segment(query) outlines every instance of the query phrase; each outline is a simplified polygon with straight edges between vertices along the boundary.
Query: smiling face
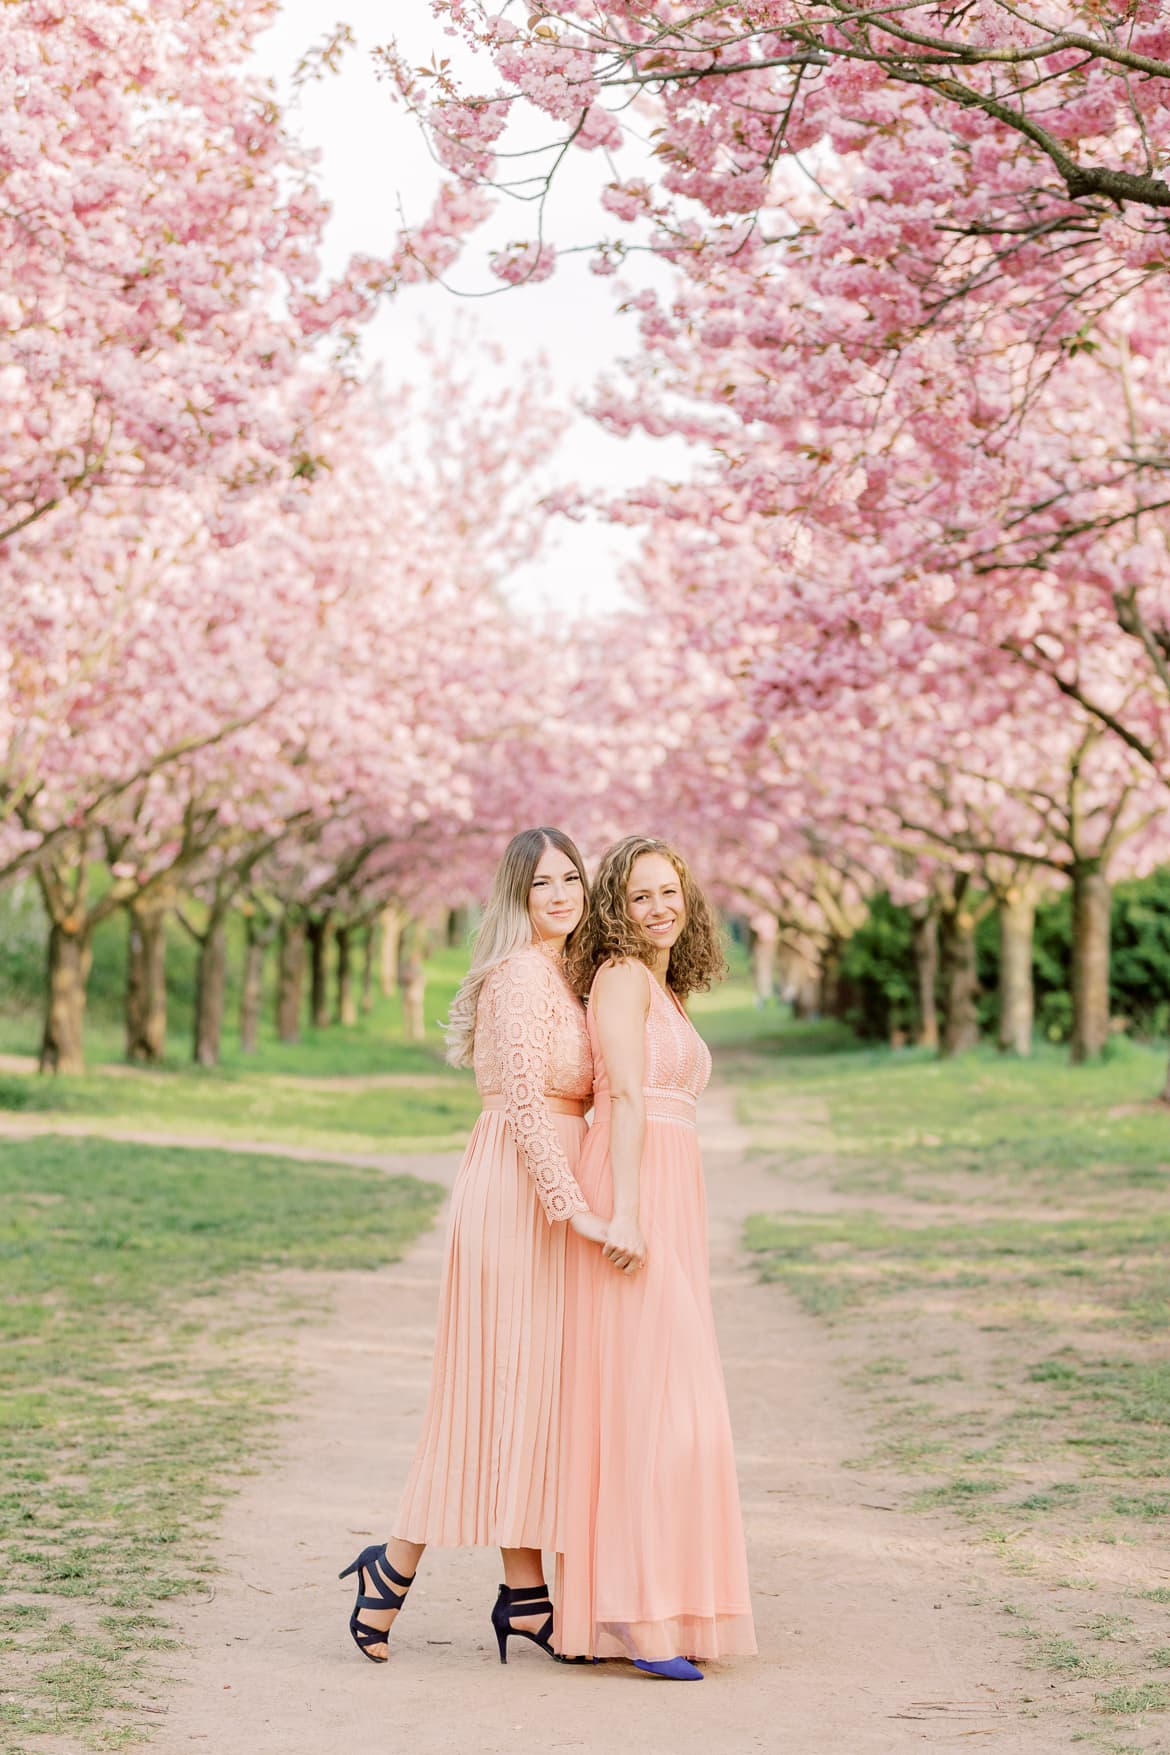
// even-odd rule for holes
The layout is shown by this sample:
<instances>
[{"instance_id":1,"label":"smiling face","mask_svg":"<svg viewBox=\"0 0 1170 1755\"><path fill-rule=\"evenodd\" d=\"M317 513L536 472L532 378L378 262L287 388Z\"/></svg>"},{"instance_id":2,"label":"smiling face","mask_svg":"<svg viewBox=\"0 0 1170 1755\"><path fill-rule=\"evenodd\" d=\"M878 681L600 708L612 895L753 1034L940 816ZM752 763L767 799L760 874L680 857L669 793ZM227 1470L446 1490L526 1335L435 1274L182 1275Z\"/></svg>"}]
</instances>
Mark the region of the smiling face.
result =
<instances>
[{"instance_id":1,"label":"smiling face","mask_svg":"<svg viewBox=\"0 0 1170 1755\"><path fill-rule=\"evenodd\" d=\"M528 894L528 911L536 940L549 945L563 946L564 940L581 921L585 904L584 887L581 875L571 858L550 845L544 851L535 869Z\"/></svg>"},{"instance_id":2,"label":"smiling face","mask_svg":"<svg viewBox=\"0 0 1170 1755\"><path fill-rule=\"evenodd\" d=\"M681 879L670 860L657 852L645 852L636 858L631 868L626 890L626 905L630 920L661 953L660 966L665 967L669 962L670 949L678 940L688 923Z\"/></svg>"}]
</instances>

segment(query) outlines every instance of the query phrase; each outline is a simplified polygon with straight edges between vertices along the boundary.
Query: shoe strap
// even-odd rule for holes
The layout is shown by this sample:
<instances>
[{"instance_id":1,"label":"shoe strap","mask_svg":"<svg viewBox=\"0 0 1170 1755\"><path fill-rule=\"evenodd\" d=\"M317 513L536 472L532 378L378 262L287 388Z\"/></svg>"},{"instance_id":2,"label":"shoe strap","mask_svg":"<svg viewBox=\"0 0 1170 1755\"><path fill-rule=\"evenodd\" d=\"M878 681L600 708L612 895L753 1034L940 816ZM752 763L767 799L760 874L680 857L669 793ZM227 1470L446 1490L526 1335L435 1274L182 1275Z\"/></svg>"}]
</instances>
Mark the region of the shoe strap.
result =
<instances>
[{"instance_id":1,"label":"shoe strap","mask_svg":"<svg viewBox=\"0 0 1170 1755\"><path fill-rule=\"evenodd\" d=\"M523 1603L549 1602L549 1595L547 1585L532 1587L510 1587L503 1583L500 1587L500 1597L505 1606Z\"/></svg>"},{"instance_id":2,"label":"shoe strap","mask_svg":"<svg viewBox=\"0 0 1170 1755\"><path fill-rule=\"evenodd\" d=\"M404 1577L394 1569L384 1555L381 1559L363 1568L366 1577L377 1595L367 1594L358 1596L358 1606L376 1609L401 1609L406 1593L413 1581L414 1575L409 1578ZM393 1590L388 1580L400 1587L398 1591Z\"/></svg>"}]
</instances>

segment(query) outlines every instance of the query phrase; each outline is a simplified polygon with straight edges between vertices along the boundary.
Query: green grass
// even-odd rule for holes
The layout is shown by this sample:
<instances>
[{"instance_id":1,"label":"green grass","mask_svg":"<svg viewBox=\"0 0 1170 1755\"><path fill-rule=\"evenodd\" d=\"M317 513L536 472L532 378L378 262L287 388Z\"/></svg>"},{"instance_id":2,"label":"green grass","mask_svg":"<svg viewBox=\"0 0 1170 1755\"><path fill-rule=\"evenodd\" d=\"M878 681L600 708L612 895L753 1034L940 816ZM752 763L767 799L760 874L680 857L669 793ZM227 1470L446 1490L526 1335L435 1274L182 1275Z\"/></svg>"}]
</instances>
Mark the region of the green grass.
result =
<instances>
[{"instance_id":1,"label":"green grass","mask_svg":"<svg viewBox=\"0 0 1170 1755\"><path fill-rule=\"evenodd\" d=\"M1102 1712L1117 1715L1137 1715L1149 1712L1161 1712L1170 1708L1170 1690L1162 1683L1146 1683L1142 1684L1125 1684L1105 1693L1097 1694L1097 1704Z\"/></svg>"},{"instance_id":2,"label":"green grass","mask_svg":"<svg viewBox=\"0 0 1170 1755\"><path fill-rule=\"evenodd\" d=\"M1170 1246L1170 1212L1123 1218L1029 1219L1019 1216L900 1224L865 1211L825 1219L756 1214L748 1220L744 1235L765 1279L785 1280L809 1308L822 1307L829 1293L838 1308L911 1292L991 1290L996 1297L1042 1305L1075 1295L1079 1304L1092 1300L1091 1326L1112 1327L1120 1323L1137 1334L1154 1334L1166 1327L1163 1300L1165 1258ZM1035 1363L1032 1380L1076 1378L1077 1366L1055 1358Z\"/></svg>"},{"instance_id":3,"label":"green grass","mask_svg":"<svg viewBox=\"0 0 1170 1755\"><path fill-rule=\"evenodd\" d=\"M807 1026L791 1026L796 1047L789 1049L787 1031L778 1032L770 1058L758 1055L740 1070L747 1086L741 1106L743 1118L765 1136L779 1106L794 1100L821 1105L827 1112L839 1164L838 1185L847 1192L920 1186L945 1192L961 1174L986 1182L1000 1177L1066 1193L1071 1179L1097 1183L1108 1176L1122 1186L1170 1190L1170 1111L1156 1100L1165 1076L1166 1045L1116 1043L1107 1062L1073 1068L1062 1050L1040 1046L1031 1061L1006 1060L988 1046L959 1061L942 1062L920 1051L877 1049L807 1053Z\"/></svg>"},{"instance_id":4,"label":"green grass","mask_svg":"<svg viewBox=\"0 0 1170 1755\"><path fill-rule=\"evenodd\" d=\"M0 1110L92 1120L98 1132L102 1125L164 1133L267 1141L344 1152L392 1152L433 1147L448 1148L464 1139L480 1107L473 1081L465 1075L418 1087L315 1088L313 1081L294 1083L281 1076L192 1071L156 1072L134 1076L94 1073L80 1078L44 1079L35 1074L0 1074Z\"/></svg>"},{"instance_id":5,"label":"green grass","mask_svg":"<svg viewBox=\"0 0 1170 1755\"><path fill-rule=\"evenodd\" d=\"M154 1655L169 1643L157 1605L203 1586L210 1521L236 1472L262 1463L270 1415L288 1391L264 1334L305 1314L282 1307L279 1286L265 1268L362 1269L395 1259L431 1218L441 1191L411 1178L280 1158L48 1138L6 1146L0 1159L0 1274L7 1292L0 1325L0 1549L7 1597L0 1622L6 1679L0 1717L9 1739L34 1749L38 1734L69 1737L73 1746L113 1747L139 1739Z\"/></svg>"}]
</instances>

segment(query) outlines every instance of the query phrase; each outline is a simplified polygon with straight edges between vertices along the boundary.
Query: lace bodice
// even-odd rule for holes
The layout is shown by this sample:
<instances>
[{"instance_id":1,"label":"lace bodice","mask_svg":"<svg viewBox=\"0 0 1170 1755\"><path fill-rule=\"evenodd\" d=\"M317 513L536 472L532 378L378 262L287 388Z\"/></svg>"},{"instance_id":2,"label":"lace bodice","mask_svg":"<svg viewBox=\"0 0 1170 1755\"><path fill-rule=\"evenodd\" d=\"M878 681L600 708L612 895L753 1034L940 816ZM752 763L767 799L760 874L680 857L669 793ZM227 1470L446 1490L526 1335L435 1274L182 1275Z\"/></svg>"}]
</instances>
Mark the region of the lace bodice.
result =
<instances>
[{"instance_id":1,"label":"lace bodice","mask_svg":"<svg viewBox=\"0 0 1170 1755\"><path fill-rule=\"evenodd\" d=\"M481 1094L504 1096L506 1118L521 1164L535 1180L538 1194L549 1221L563 1220L588 1207L570 1167L545 1099L549 1095L588 1102L592 1094L593 1062L583 1008L547 955L534 947L519 951L492 970L481 988L476 1015L474 1071Z\"/></svg>"},{"instance_id":2,"label":"lace bodice","mask_svg":"<svg viewBox=\"0 0 1170 1755\"><path fill-rule=\"evenodd\" d=\"M705 1088L710 1077L712 1063L709 1049L677 1000L647 970L651 991L651 1001L646 1030L645 1086L652 1090L672 1090L687 1093L697 1098Z\"/></svg>"}]
</instances>

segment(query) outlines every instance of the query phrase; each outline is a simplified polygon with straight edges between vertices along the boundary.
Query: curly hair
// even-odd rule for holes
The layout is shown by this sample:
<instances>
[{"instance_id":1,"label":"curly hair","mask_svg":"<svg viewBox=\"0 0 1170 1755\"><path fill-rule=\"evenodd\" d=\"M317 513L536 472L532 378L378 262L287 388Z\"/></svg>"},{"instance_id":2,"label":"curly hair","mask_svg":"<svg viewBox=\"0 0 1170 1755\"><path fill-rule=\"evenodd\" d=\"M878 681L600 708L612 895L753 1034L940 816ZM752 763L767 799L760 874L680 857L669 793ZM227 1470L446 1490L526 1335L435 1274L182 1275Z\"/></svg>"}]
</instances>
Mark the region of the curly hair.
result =
<instances>
[{"instance_id":1,"label":"curly hair","mask_svg":"<svg viewBox=\"0 0 1170 1755\"><path fill-rule=\"evenodd\" d=\"M629 917L626 893L633 865L642 854L657 853L669 861L679 876L687 922L671 950L667 979L669 987L684 1000L693 991L706 990L727 972L713 911L681 856L667 843L656 838L634 835L619 840L603 856L594 880L591 909L566 948L565 973L571 987L582 997L587 997L597 970L608 961L628 958L652 965L658 949Z\"/></svg>"}]
</instances>

